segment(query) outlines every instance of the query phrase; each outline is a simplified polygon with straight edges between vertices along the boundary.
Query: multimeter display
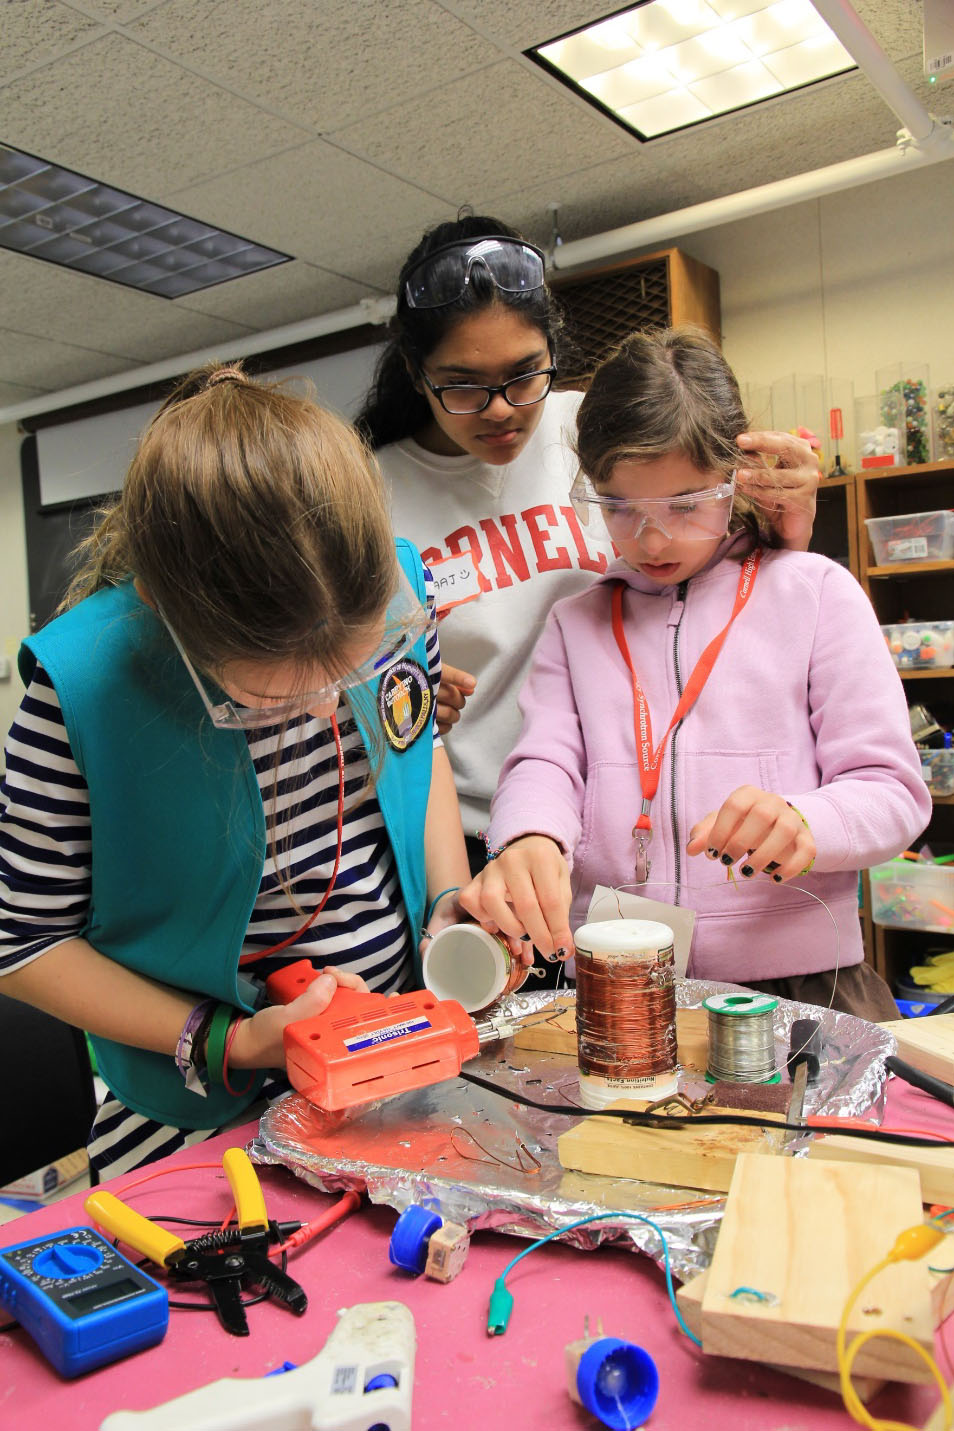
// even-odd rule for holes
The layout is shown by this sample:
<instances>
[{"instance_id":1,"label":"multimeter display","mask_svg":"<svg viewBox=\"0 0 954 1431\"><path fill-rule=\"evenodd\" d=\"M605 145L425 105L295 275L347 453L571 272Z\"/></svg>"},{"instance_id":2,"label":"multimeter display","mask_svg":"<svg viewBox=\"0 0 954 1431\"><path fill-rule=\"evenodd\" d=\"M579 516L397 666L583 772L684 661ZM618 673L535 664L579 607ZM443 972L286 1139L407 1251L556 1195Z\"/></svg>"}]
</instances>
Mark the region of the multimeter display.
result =
<instances>
[{"instance_id":1,"label":"multimeter display","mask_svg":"<svg viewBox=\"0 0 954 1431\"><path fill-rule=\"evenodd\" d=\"M75 1376L160 1342L168 1326L168 1295L165 1289L122 1256L108 1241L88 1227L76 1227L0 1250L0 1305L27 1331L47 1358L63 1376Z\"/></svg>"}]
</instances>

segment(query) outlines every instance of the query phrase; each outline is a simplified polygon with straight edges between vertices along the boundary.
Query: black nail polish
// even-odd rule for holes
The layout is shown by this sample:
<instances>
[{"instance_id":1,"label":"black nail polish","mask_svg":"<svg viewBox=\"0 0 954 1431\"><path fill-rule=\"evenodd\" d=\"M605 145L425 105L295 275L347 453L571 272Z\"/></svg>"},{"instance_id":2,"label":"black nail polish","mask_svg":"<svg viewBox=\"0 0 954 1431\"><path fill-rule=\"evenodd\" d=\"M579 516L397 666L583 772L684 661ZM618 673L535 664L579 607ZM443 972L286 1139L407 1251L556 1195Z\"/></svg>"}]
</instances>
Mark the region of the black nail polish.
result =
<instances>
[{"instance_id":1,"label":"black nail polish","mask_svg":"<svg viewBox=\"0 0 954 1431\"><path fill-rule=\"evenodd\" d=\"M782 883L782 877L776 873L772 875L773 881L777 883Z\"/></svg>"},{"instance_id":2,"label":"black nail polish","mask_svg":"<svg viewBox=\"0 0 954 1431\"><path fill-rule=\"evenodd\" d=\"M719 854L718 850L712 847L706 849L706 854L709 858L713 859L717 859Z\"/></svg>"},{"instance_id":3,"label":"black nail polish","mask_svg":"<svg viewBox=\"0 0 954 1431\"><path fill-rule=\"evenodd\" d=\"M556 957L561 959L567 957L567 952L566 948L562 947L556 950Z\"/></svg>"},{"instance_id":4,"label":"black nail polish","mask_svg":"<svg viewBox=\"0 0 954 1431\"><path fill-rule=\"evenodd\" d=\"M525 942L530 942L532 936L526 933L518 937Z\"/></svg>"},{"instance_id":5,"label":"black nail polish","mask_svg":"<svg viewBox=\"0 0 954 1431\"><path fill-rule=\"evenodd\" d=\"M741 866L740 872L743 877L750 878L754 873L754 867L746 863L746 865Z\"/></svg>"},{"instance_id":6,"label":"black nail polish","mask_svg":"<svg viewBox=\"0 0 954 1431\"><path fill-rule=\"evenodd\" d=\"M727 866L731 865L733 862L733 857L727 853L723 853L719 858L722 863Z\"/></svg>"},{"instance_id":7,"label":"black nail polish","mask_svg":"<svg viewBox=\"0 0 954 1431\"><path fill-rule=\"evenodd\" d=\"M773 861L767 864L765 868L765 872L771 873L775 871L779 868L779 862Z\"/></svg>"}]
</instances>

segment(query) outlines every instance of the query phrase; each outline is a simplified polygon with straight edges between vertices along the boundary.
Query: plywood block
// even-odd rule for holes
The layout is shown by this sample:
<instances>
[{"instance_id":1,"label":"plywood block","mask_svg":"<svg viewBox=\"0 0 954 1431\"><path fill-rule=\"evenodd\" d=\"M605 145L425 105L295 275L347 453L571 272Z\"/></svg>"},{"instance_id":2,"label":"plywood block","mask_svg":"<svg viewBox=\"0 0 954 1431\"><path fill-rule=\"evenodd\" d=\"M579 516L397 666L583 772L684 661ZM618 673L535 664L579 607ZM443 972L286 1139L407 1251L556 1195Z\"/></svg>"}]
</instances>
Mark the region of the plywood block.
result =
<instances>
[{"instance_id":1,"label":"plywood block","mask_svg":"<svg viewBox=\"0 0 954 1431\"><path fill-rule=\"evenodd\" d=\"M954 1013L885 1022L881 1026L896 1037L898 1048L898 1056L919 1070L954 1085Z\"/></svg>"},{"instance_id":2,"label":"plywood block","mask_svg":"<svg viewBox=\"0 0 954 1431\"><path fill-rule=\"evenodd\" d=\"M703 1298L703 1343L705 1352L835 1372L837 1329L847 1298L873 1265L882 1259L902 1231L922 1221L921 1191L917 1172L908 1168L790 1158L763 1158L742 1154L738 1159ZM903 1333L932 1353L934 1324L929 1276L923 1264L899 1262L883 1269L852 1310L848 1340L859 1331L892 1329ZM928 1368L909 1346L881 1337L863 1346L854 1364L858 1375L917 1382L931 1379ZM753 1289L768 1300L738 1295L740 1288Z\"/></svg>"},{"instance_id":3,"label":"plywood block","mask_svg":"<svg viewBox=\"0 0 954 1431\"><path fill-rule=\"evenodd\" d=\"M702 1338L702 1305L708 1277L707 1269L676 1290L676 1299L688 1327L698 1337ZM787 1374L830 1391L840 1396L840 1380L838 1374L793 1367L769 1362L770 1369ZM866 1404L886 1384L883 1379L855 1376L852 1382L860 1399Z\"/></svg>"},{"instance_id":4,"label":"plywood block","mask_svg":"<svg viewBox=\"0 0 954 1431\"><path fill-rule=\"evenodd\" d=\"M728 1191L738 1153L769 1154L781 1152L783 1135L759 1127L694 1125L690 1118L680 1130L654 1129L627 1125L618 1120L596 1116L585 1119L558 1138L558 1156L564 1169L709 1191ZM622 1100L613 1107L641 1109L643 1104ZM706 1114L726 1111L714 1106L706 1109ZM764 1115L778 1121L778 1115Z\"/></svg>"},{"instance_id":5,"label":"plywood block","mask_svg":"<svg viewBox=\"0 0 954 1431\"><path fill-rule=\"evenodd\" d=\"M807 1155L810 1159L871 1164L881 1166L887 1165L910 1168L916 1171L920 1179L921 1199L924 1204L942 1204L946 1207L954 1206L954 1148L950 1145L940 1145L936 1148L915 1147L835 1134L826 1134L813 1137Z\"/></svg>"},{"instance_id":6,"label":"plywood block","mask_svg":"<svg viewBox=\"0 0 954 1431\"><path fill-rule=\"evenodd\" d=\"M557 1001L552 1007L554 1017L548 1018L548 1009L540 1010L540 1022L531 1022L519 1029L513 1039L513 1046L519 1049L564 1054L576 1058L577 1044L575 1013L575 1002ZM707 1012L701 1009L677 1009L676 1018L678 1057L679 1064L704 1074L707 1064Z\"/></svg>"}]
</instances>

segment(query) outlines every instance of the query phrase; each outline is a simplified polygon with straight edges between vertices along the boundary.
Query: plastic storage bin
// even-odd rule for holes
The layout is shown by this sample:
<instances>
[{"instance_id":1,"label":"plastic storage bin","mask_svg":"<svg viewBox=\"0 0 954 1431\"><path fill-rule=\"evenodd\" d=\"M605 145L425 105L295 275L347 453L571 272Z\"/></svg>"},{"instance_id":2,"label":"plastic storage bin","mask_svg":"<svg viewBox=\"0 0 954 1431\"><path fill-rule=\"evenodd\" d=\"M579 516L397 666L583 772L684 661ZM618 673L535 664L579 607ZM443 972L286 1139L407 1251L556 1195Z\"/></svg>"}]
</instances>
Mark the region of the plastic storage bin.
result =
<instances>
[{"instance_id":1,"label":"plastic storage bin","mask_svg":"<svg viewBox=\"0 0 954 1431\"><path fill-rule=\"evenodd\" d=\"M918 746L921 763L922 775L934 798L954 794L954 748L936 749Z\"/></svg>"},{"instance_id":2,"label":"plastic storage bin","mask_svg":"<svg viewBox=\"0 0 954 1431\"><path fill-rule=\"evenodd\" d=\"M873 548L877 565L899 564L910 561L950 560L954 555L954 512L947 510L864 519Z\"/></svg>"},{"instance_id":3,"label":"plastic storage bin","mask_svg":"<svg viewBox=\"0 0 954 1431\"><path fill-rule=\"evenodd\" d=\"M954 867L902 860L896 860L873 868L869 872L870 879L872 920L878 925L895 928L912 928L947 934L954 934Z\"/></svg>"},{"instance_id":4,"label":"plastic storage bin","mask_svg":"<svg viewBox=\"0 0 954 1431\"><path fill-rule=\"evenodd\" d=\"M926 621L883 625L881 628L895 664L900 669L951 668L954 664L954 621Z\"/></svg>"}]
</instances>

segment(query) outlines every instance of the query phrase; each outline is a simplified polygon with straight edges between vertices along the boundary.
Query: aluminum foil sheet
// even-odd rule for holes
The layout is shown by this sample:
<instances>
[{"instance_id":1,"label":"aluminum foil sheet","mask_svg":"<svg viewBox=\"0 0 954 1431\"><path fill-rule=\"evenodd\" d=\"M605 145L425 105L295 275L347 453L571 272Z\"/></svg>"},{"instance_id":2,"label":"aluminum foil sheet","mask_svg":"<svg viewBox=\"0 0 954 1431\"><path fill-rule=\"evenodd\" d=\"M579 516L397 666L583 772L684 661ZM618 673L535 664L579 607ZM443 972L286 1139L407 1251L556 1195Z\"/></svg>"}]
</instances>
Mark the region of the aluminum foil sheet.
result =
<instances>
[{"instance_id":1,"label":"aluminum foil sheet","mask_svg":"<svg viewBox=\"0 0 954 1431\"><path fill-rule=\"evenodd\" d=\"M569 1056L517 1050L510 1040L489 1047L465 1069L538 1101L566 1105L570 1117L517 1104L458 1078L340 1114L327 1114L293 1092L268 1107L249 1151L258 1162L283 1165L310 1184L327 1192L356 1189L399 1212L414 1202L434 1209L446 1220L535 1239L592 1214L635 1213L652 1219L666 1235L673 1274L683 1282L708 1265L725 1204L724 1195L562 1170L557 1154L557 1138L580 1120L571 1115L580 1102L577 1066ZM879 1027L845 1014L780 999L774 1024L779 1067L784 1069L792 1020L819 1018L824 1060L818 1081L807 1089L804 1112L829 1116L865 1116L880 1122L884 1095L884 1058L897 1050L894 1037ZM660 1237L646 1222L607 1219L567 1232L565 1240L585 1249L610 1241L631 1245L664 1265ZM497 1007L511 1018L530 1020L555 1002L572 1002L572 992L513 993ZM706 996L736 987L718 982L677 980L677 1006L699 1007ZM707 1091L701 1076L680 1071L679 1090L696 1099Z\"/></svg>"}]
</instances>

